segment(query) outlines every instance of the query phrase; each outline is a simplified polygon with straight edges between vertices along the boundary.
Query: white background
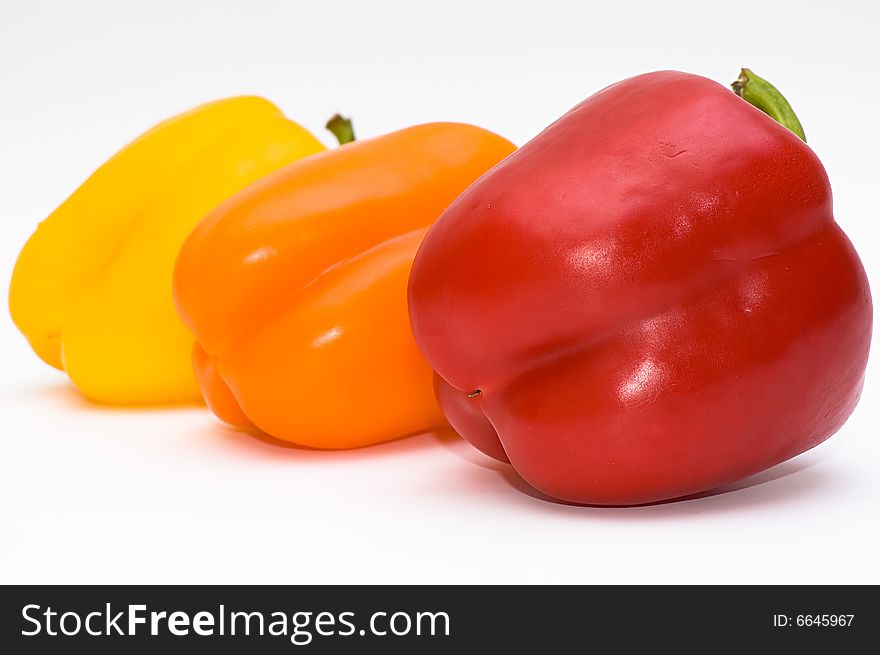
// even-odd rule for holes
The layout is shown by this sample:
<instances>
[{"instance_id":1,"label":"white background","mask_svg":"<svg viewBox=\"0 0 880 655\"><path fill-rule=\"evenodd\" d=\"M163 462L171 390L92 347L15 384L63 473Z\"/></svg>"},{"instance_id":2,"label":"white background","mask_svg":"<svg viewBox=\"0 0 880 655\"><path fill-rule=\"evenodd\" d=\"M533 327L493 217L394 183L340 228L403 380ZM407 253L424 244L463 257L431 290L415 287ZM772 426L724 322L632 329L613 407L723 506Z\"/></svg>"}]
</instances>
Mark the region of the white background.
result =
<instances>
[{"instance_id":1,"label":"white background","mask_svg":"<svg viewBox=\"0 0 880 655\"><path fill-rule=\"evenodd\" d=\"M842 431L820 447L719 495L650 507L619 509L570 507L521 492L513 477L454 437L423 436L356 452L326 453L274 446L226 428L201 407L143 411L101 409L82 400L61 375L39 362L3 311L0 320L0 582L416 582L732 582L737 583L880 582L880 442L879 373L873 356L862 402ZM263 94L316 133L336 110L354 115L359 136L370 136L428 120L476 122L521 144L585 96L625 76L673 67L730 83L744 65L775 82L791 100L833 181L836 217L855 243L878 290L878 156L877 11L873 2L642 2L502 2L329 2L43 2L2 0L0 14L0 277L5 292L16 254L36 225L97 166L128 140L161 119L209 99L240 93Z\"/></svg>"}]
</instances>

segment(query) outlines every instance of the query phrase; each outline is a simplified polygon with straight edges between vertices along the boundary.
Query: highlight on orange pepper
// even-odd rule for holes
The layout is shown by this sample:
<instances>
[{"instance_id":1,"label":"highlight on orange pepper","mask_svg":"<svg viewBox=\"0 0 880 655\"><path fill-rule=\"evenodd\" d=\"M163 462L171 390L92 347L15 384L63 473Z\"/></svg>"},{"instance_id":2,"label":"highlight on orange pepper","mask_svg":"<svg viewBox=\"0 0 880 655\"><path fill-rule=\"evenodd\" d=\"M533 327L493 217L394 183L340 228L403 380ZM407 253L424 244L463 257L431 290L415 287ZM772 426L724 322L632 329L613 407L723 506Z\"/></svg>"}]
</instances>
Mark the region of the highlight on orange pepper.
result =
<instances>
[{"instance_id":1,"label":"highlight on orange pepper","mask_svg":"<svg viewBox=\"0 0 880 655\"><path fill-rule=\"evenodd\" d=\"M256 428L276 438L306 446L332 449L365 446L436 428L445 423L433 395L432 371L418 350L410 331L405 292L411 264L427 228L462 190L515 149L507 139L469 124L437 123L416 126L324 152L289 165L245 189L209 215L193 230L180 251L174 274L174 295L180 316L197 338L192 360L204 397L218 418L238 426Z\"/></svg>"}]
</instances>

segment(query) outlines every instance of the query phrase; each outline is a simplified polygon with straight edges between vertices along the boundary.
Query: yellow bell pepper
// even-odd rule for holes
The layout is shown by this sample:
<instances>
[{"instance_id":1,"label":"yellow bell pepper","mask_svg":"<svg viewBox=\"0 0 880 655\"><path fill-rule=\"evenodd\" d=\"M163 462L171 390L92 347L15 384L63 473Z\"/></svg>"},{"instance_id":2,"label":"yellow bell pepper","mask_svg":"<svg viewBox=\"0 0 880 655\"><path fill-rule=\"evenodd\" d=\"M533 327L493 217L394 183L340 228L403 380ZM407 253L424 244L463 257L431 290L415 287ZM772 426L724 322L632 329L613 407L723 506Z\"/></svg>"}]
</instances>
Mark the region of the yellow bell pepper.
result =
<instances>
[{"instance_id":1,"label":"yellow bell pepper","mask_svg":"<svg viewBox=\"0 0 880 655\"><path fill-rule=\"evenodd\" d=\"M202 398L191 365L193 339L176 314L172 294L172 267L181 244L198 221L227 198L264 175L295 160L323 150L324 146L302 127L287 119L275 105L258 97L237 97L206 104L157 125L113 156L40 225L21 251L13 273L9 297L12 319L38 355L47 363L66 372L84 395L96 401L111 404L179 403Z\"/></svg>"}]
</instances>

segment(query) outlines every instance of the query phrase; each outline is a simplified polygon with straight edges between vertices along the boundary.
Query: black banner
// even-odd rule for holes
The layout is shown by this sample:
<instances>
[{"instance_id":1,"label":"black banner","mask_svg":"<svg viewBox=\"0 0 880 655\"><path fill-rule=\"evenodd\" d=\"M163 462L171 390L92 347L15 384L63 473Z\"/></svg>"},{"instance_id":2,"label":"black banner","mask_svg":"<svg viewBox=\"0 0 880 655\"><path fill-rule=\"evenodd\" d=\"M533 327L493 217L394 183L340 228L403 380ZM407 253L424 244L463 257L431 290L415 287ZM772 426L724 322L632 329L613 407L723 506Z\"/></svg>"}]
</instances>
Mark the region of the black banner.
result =
<instances>
[{"instance_id":1,"label":"black banner","mask_svg":"<svg viewBox=\"0 0 880 655\"><path fill-rule=\"evenodd\" d=\"M876 643L880 605L874 587L811 586L807 587L627 586L392 587L346 586L61 587L21 586L2 589L2 653L66 653L177 652L318 653L372 652L395 653L443 653L478 647L509 648L513 652L554 652L565 649L606 652L629 652L646 645L675 652L728 650L740 647L763 653L778 647L827 647L850 653L859 644Z\"/></svg>"}]
</instances>

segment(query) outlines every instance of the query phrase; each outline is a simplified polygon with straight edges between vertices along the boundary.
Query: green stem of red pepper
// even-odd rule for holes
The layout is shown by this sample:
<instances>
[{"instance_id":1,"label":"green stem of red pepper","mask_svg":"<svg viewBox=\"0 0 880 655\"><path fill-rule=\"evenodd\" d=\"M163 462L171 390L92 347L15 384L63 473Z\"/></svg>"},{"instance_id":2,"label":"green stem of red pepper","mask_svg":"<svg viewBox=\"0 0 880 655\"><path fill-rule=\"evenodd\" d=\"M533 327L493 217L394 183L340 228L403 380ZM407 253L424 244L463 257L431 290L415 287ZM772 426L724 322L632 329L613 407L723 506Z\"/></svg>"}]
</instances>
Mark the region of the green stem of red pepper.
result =
<instances>
[{"instance_id":1,"label":"green stem of red pepper","mask_svg":"<svg viewBox=\"0 0 880 655\"><path fill-rule=\"evenodd\" d=\"M340 145L344 145L351 142L355 141L355 134L352 122L350 118L346 118L338 114L336 114L329 119L325 126L337 139Z\"/></svg>"},{"instance_id":2,"label":"green stem of red pepper","mask_svg":"<svg viewBox=\"0 0 880 655\"><path fill-rule=\"evenodd\" d=\"M793 132L806 143L806 138L802 125L785 97L768 81L756 75L747 68L743 68L738 79L731 84L733 91L745 100Z\"/></svg>"}]
</instances>

